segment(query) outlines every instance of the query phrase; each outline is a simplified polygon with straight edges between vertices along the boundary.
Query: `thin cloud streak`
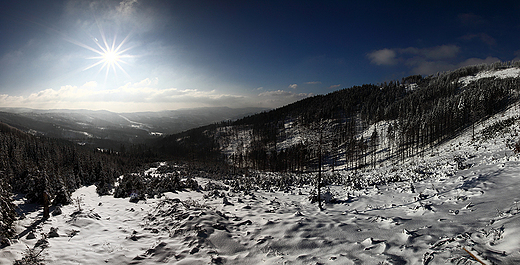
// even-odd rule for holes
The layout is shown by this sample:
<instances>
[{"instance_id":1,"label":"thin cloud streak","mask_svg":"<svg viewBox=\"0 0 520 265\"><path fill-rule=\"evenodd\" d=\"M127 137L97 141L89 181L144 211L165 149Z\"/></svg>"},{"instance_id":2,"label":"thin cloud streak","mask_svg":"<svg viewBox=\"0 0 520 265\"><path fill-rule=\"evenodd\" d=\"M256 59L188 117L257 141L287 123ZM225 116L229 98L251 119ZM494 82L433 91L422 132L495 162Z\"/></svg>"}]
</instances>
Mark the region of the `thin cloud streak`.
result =
<instances>
[{"instance_id":1,"label":"thin cloud streak","mask_svg":"<svg viewBox=\"0 0 520 265\"><path fill-rule=\"evenodd\" d=\"M194 89L162 88L158 88L160 84L157 78L152 79L148 78L136 83L128 83L115 89L101 89L96 81L88 82L81 86L66 85L56 89L51 88L32 93L27 96L14 96L6 94L0 94L0 104L4 107L28 107L42 109L103 109L117 112L150 111L169 109L189 108L194 106L209 107L225 106L238 108L252 106L273 108L294 102L312 95L311 93L297 93L282 90L268 91L253 96L237 95L220 93L215 90L205 91Z\"/></svg>"},{"instance_id":2,"label":"thin cloud streak","mask_svg":"<svg viewBox=\"0 0 520 265\"><path fill-rule=\"evenodd\" d=\"M417 74L426 75L433 74L437 72L447 71L474 64L491 63L501 60L498 58L490 56L484 59L478 58L468 58L464 60L460 59L461 48L456 45L440 45L440 46L421 48L412 47L396 49L392 49L386 48L374 51L368 54L367 57L371 62L373 64L391 66L391 65L404 66L408 67L411 74Z\"/></svg>"},{"instance_id":3,"label":"thin cloud streak","mask_svg":"<svg viewBox=\"0 0 520 265\"><path fill-rule=\"evenodd\" d=\"M396 52L395 50L385 48L380 50L374 51L368 54L367 55L367 56L373 64L380 65L393 65L397 63Z\"/></svg>"},{"instance_id":4,"label":"thin cloud streak","mask_svg":"<svg viewBox=\"0 0 520 265\"><path fill-rule=\"evenodd\" d=\"M267 91L259 94L256 98L260 102L259 107L265 107L272 108L281 106L289 104L314 95L311 93L295 93L290 91L278 90L275 91Z\"/></svg>"}]
</instances>

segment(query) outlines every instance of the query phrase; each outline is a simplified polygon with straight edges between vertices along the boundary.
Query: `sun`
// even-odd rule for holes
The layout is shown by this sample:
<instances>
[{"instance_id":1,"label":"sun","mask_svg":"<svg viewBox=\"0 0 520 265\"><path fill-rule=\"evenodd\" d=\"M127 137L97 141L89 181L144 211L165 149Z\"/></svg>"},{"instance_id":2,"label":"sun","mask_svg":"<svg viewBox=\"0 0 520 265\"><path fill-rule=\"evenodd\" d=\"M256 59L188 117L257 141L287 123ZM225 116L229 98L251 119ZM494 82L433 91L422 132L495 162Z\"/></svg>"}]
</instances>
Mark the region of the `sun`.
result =
<instances>
[{"instance_id":1,"label":"sun","mask_svg":"<svg viewBox=\"0 0 520 265\"><path fill-rule=\"evenodd\" d=\"M88 33L88 37L93 41L93 44L87 44L76 39L63 35L65 40L95 53L97 56L87 57L86 59L96 61L82 69L84 71L99 66L100 66L98 73L105 71L105 81L107 81L110 72L113 72L116 78L118 71L123 72L127 77L131 78L129 74L125 70L123 67L124 64L130 65L131 59L139 56L128 54L129 50L135 48L135 46L129 45L128 42L132 34L128 33L124 38L118 38L118 34L111 35L110 33L108 36L102 26L98 23L99 34L95 36Z\"/></svg>"},{"instance_id":2,"label":"sun","mask_svg":"<svg viewBox=\"0 0 520 265\"><path fill-rule=\"evenodd\" d=\"M128 36L118 43L115 35L110 45L103 33L101 42L96 38L92 38L98 48L87 46L86 48L98 54L98 56L91 57L87 59L93 59L97 61L84 69L85 70L92 68L96 66L101 65L99 72L105 70L105 78L107 78L110 71L113 71L117 75L116 69L118 69L128 76L128 74L121 65L124 64L129 64L125 59L133 57L133 56L125 53L131 48L122 49L127 40Z\"/></svg>"},{"instance_id":3,"label":"sun","mask_svg":"<svg viewBox=\"0 0 520 265\"><path fill-rule=\"evenodd\" d=\"M109 66L118 63L120 60L120 58L118 53L114 51L108 51L104 53L102 57L103 57L103 61L109 65Z\"/></svg>"}]
</instances>

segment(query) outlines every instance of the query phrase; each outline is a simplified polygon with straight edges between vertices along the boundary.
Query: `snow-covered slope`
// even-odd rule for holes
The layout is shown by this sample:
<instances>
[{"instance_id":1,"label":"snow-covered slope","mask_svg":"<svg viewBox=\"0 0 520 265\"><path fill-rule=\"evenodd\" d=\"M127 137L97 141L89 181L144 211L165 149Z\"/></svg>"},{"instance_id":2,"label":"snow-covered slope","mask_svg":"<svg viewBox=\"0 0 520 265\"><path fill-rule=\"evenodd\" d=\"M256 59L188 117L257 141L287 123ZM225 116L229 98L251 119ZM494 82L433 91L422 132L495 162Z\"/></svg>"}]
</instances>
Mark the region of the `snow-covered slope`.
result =
<instances>
[{"instance_id":1,"label":"snow-covered slope","mask_svg":"<svg viewBox=\"0 0 520 265\"><path fill-rule=\"evenodd\" d=\"M510 149L519 139L518 105L477 125L475 140L470 130L438 147L426 151L423 156L413 157L400 164L389 165L362 172L335 171L345 179L363 179L368 183L380 183L357 191L347 186L325 186L326 193L336 199L334 203L326 203L323 212L308 201L314 187L295 185L291 191L261 190L234 193L224 183L200 178L196 180L204 191L186 191L166 194L162 197L136 203L107 196L98 197L93 186L79 189L71 196L77 199L75 204L63 207L63 212L40 224L41 208L26 212L25 218L18 221L19 239L0 251L0 264L7 264L21 258L28 247L33 248L37 242L46 242L46 247L35 247L48 264L390 264L520 264L520 158ZM57 227L57 238L52 232Z\"/></svg>"},{"instance_id":2,"label":"snow-covered slope","mask_svg":"<svg viewBox=\"0 0 520 265\"><path fill-rule=\"evenodd\" d=\"M480 72L477 74L473 76L468 76L464 77L459 80L463 85L467 85L472 82L483 78L497 78L501 79L510 78L516 78L520 76L520 68L512 67L514 68L509 68L501 70L487 71Z\"/></svg>"}]
</instances>

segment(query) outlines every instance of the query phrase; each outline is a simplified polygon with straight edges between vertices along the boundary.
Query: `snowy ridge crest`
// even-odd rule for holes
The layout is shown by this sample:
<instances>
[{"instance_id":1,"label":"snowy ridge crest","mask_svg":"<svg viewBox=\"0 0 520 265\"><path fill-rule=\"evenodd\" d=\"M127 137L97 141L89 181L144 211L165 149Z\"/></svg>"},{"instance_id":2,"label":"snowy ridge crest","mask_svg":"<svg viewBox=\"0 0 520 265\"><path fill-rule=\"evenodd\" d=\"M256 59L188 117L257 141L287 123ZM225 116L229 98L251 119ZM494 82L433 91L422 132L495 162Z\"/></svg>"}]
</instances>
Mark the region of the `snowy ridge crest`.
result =
<instances>
[{"instance_id":1,"label":"snowy ridge crest","mask_svg":"<svg viewBox=\"0 0 520 265\"><path fill-rule=\"evenodd\" d=\"M507 69L490 71L486 71L480 72L477 74L473 76L468 76L460 78L459 81L460 82L465 86L466 86L470 83L484 78L496 78L500 79L513 78L518 78L520 75L520 68L509 68Z\"/></svg>"}]
</instances>

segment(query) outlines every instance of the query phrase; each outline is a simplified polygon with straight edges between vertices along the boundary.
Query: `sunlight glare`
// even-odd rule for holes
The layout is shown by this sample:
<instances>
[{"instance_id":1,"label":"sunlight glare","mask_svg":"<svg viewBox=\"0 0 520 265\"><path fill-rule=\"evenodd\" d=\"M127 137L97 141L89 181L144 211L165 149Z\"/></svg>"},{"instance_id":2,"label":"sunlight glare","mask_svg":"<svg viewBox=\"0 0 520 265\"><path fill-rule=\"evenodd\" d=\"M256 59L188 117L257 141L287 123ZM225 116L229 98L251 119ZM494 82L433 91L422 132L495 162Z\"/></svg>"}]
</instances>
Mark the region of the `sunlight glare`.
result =
<instances>
[{"instance_id":1,"label":"sunlight glare","mask_svg":"<svg viewBox=\"0 0 520 265\"><path fill-rule=\"evenodd\" d=\"M108 51L103 54L103 60L109 64L113 64L119 61L119 56L116 52L112 51Z\"/></svg>"},{"instance_id":2,"label":"sunlight glare","mask_svg":"<svg viewBox=\"0 0 520 265\"><path fill-rule=\"evenodd\" d=\"M99 72L106 68L105 78L106 80L111 68L117 78L116 68L122 71L125 75L129 76L127 72L123 68L120 64L129 64L123 59L134 57L125 53L131 48L121 49L127 40L129 36L128 36L116 46L116 36L114 36L113 41L111 45L108 43L103 31L100 30L102 41L101 43L97 38L92 38L98 47L98 49L86 45L82 45L82 46L98 54L100 56L91 57L87 59L96 59L97 61L83 70L86 70L92 68L98 65L101 65Z\"/></svg>"}]
</instances>

